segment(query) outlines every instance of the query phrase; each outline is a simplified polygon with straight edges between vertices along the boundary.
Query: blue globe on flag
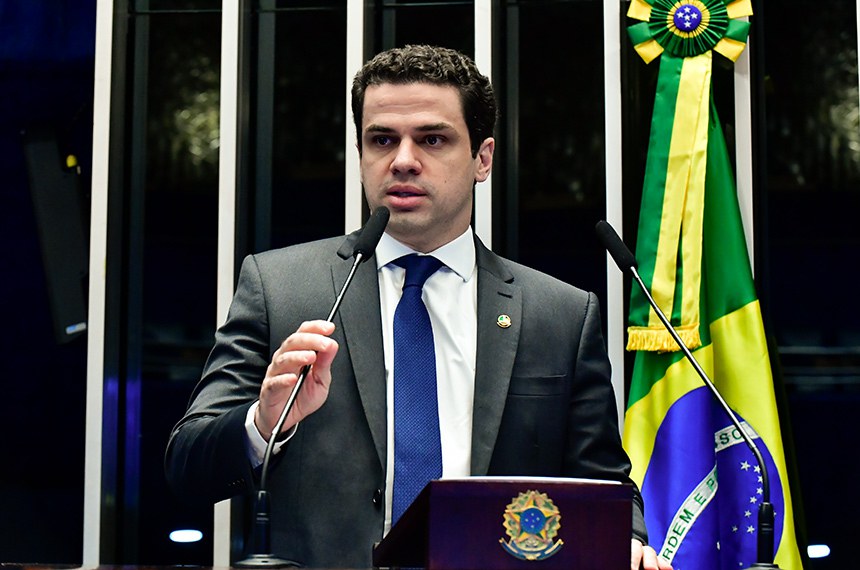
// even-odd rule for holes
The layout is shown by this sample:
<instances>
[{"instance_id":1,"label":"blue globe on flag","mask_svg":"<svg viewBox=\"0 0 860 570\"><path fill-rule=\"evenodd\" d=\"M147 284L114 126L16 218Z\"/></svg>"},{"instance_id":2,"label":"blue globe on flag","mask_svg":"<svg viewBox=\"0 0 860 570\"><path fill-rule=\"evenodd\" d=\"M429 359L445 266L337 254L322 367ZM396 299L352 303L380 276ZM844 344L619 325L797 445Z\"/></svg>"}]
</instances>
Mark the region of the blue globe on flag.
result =
<instances>
[{"instance_id":1,"label":"blue globe on flag","mask_svg":"<svg viewBox=\"0 0 860 570\"><path fill-rule=\"evenodd\" d=\"M675 570L735 570L749 566L756 561L759 507L763 499L763 475L755 457L722 409L704 386L684 395L671 406L657 433L655 444L642 487L646 508L645 515L651 543L661 556L671 561ZM775 511L775 537L781 537L784 521L784 501L781 481L771 454L764 442L739 415L740 420L763 456L770 484L770 499Z\"/></svg>"}]
</instances>

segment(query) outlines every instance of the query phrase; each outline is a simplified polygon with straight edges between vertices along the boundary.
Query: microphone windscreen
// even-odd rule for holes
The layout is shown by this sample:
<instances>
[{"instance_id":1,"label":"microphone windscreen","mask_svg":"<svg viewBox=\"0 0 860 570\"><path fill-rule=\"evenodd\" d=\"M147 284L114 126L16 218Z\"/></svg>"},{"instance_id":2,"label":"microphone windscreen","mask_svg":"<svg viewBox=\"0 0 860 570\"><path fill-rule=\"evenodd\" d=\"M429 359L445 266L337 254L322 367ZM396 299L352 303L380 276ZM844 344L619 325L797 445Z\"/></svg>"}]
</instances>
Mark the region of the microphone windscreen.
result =
<instances>
[{"instance_id":1,"label":"microphone windscreen","mask_svg":"<svg viewBox=\"0 0 860 570\"><path fill-rule=\"evenodd\" d=\"M360 252L363 261L372 256L389 220L390 214L389 210L383 206L377 207L359 235L352 256L357 256Z\"/></svg>"},{"instance_id":2,"label":"microphone windscreen","mask_svg":"<svg viewBox=\"0 0 860 570\"><path fill-rule=\"evenodd\" d=\"M627 273L632 268L637 268L638 264L634 256L624 243L610 224L601 219L596 225L595 230L600 240L622 272Z\"/></svg>"}]
</instances>

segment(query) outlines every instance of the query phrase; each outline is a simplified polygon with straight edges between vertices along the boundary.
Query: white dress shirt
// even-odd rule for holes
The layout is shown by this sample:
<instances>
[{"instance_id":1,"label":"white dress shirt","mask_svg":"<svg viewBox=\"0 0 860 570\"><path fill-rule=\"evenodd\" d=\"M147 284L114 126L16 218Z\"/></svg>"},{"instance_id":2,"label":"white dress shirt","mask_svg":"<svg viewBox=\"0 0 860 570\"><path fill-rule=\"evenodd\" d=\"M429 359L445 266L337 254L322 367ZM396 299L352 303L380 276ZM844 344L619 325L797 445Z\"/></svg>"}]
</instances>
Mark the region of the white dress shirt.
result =
<instances>
[{"instance_id":1,"label":"white dress shirt","mask_svg":"<svg viewBox=\"0 0 860 570\"><path fill-rule=\"evenodd\" d=\"M460 237L430 253L445 264L425 282L421 295L430 316L436 354L437 389L443 469L442 478L464 477L470 475L472 419L477 338L477 273L473 233L470 226ZM393 403L393 316L402 293L405 270L392 262L398 258L415 252L384 233L375 253L379 276L387 402ZM394 469L394 428L393 405L387 405L387 448L385 533L390 528Z\"/></svg>"}]
</instances>

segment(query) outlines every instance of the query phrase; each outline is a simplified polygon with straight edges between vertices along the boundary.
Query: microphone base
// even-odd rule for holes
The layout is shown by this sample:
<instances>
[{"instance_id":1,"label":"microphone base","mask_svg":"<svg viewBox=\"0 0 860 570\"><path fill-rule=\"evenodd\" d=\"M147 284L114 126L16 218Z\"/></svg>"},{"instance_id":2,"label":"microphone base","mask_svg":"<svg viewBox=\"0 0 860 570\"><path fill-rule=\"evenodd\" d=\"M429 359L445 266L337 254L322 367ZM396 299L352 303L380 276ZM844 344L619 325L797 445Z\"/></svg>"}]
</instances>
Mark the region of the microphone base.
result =
<instances>
[{"instance_id":1,"label":"microphone base","mask_svg":"<svg viewBox=\"0 0 860 570\"><path fill-rule=\"evenodd\" d=\"M775 564L763 563L759 562L752 565L746 570L766 570L779 569L779 566Z\"/></svg>"},{"instance_id":2,"label":"microphone base","mask_svg":"<svg viewBox=\"0 0 860 570\"><path fill-rule=\"evenodd\" d=\"M266 569L273 568L300 567L300 565L292 561L280 558L272 554L253 554L248 557L232 564L232 567L246 569Z\"/></svg>"}]
</instances>

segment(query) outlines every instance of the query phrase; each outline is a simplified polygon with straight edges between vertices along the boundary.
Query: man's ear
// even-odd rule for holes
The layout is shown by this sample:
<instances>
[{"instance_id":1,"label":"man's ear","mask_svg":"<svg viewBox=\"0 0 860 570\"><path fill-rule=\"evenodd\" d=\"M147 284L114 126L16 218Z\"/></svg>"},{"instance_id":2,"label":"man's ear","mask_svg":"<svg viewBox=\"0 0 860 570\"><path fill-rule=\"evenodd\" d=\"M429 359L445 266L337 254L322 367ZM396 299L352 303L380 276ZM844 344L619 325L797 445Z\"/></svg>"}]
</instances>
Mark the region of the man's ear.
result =
<instances>
[{"instance_id":1,"label":"man's ear","mask_svg":"<svg viewBox=\"0 0 860 570\"><path fill-rule=\"evenodd\" d=\"M481 144L475 157L475 166L476 164L475 179L476 182L483 182L488 178L492 168L493 156L495 146L495 142L492 137L488 137Z\"/></svg>"}]
</instances>

